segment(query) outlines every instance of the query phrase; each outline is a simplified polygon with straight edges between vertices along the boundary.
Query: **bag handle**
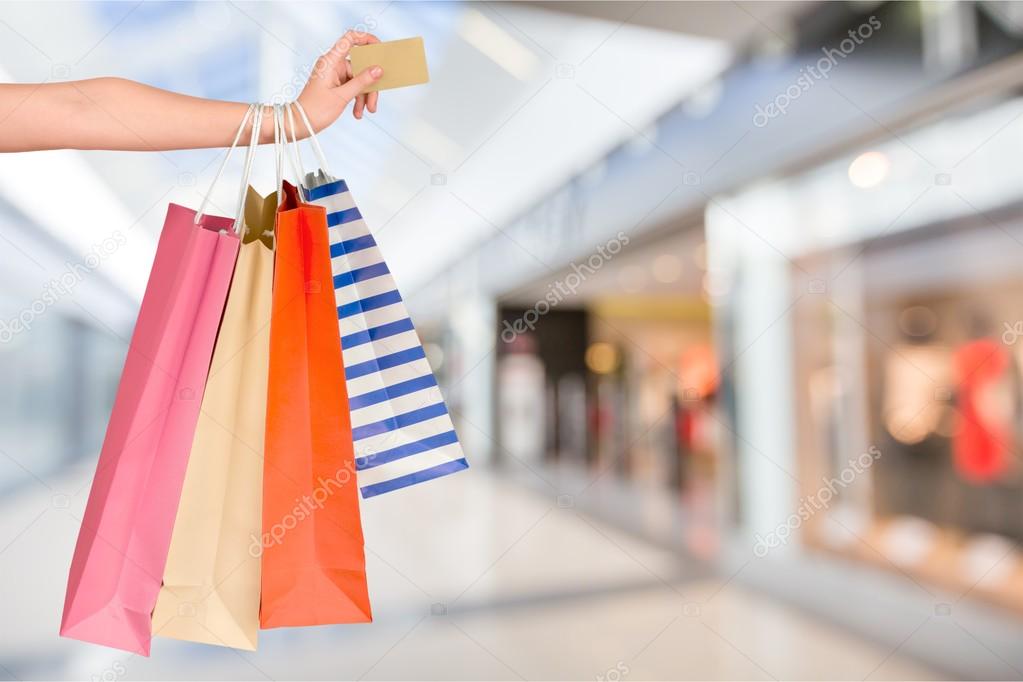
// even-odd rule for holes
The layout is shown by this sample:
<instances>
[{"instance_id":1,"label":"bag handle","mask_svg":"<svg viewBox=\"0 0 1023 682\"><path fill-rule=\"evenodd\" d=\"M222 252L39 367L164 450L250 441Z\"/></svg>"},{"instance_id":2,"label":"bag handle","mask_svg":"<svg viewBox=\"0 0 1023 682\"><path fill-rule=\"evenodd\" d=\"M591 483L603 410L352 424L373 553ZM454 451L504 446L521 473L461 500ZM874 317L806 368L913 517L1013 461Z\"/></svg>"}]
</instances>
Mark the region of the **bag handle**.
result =
<instances>
[{"instance_id":1,"label":"bag handle","mask_svg":"<svg viewBox=\"0 0 1023 682\"><path fill-rule=\"evenodd\" d=\"M272 116L274 127L276 186L275 190L277 194L278 206L282 205L283 195L283 149L281 137L281 131L279 111L279 105L275 104L272 107Z\"/></svg>"},{"instance_id":2,"label":"bag handle","mask_svg":"<svg viewBox=\"0 0 1023 682\"><path fill-rule=\"evenodd\" d=\"M263 110L263 105L255 104L251 106L255 111L249 143L245 158L234 227L234 232L240 236L244 220L244 206L256 149L259 143L259 138L262 130Z\"/></svg>"},{"instance_id":3,"label":"bag handle","mask_svg":"<svg viewBox=\"0 0 1023 682\"><path fill-rule=\"evenodd\" d=\"M239 128L217 172L194 217L194 224L198 225L205 212L206 207L209 202L214 188L220 179L232 154L238 143L246 126L257 105L249 105ZM244 185L242 195L244 198Z\"/></svg>"},{"instance_id":4,"label":"bag handle","mask_svg":"<svg viewBox=\"0 0 1023 682\"><path fill-rule=\"evenodd\" d=\"M292 130L292 136L290 146L289 145L284 117L284 112L286 105L278 105L280 125L282 133L285 150L291 170L296 177L296 186L301 187L304 176L297 141L294 134L294 127Z\"/></svg>"},{"instance_id":5,"label":"bag handle","mask_svg":"<svg viewBox=\"0 0 1023 682\"><path fill-rule=\"evenodd\" d=\"M298 100L288 104L288 112L294 136L295 128L294 117L292 111L293 108L297 110L308 133L308 138L321 169L326 175L330 175L327 161L312 125L304 109Z\"/></svg>"},{"instance_id":6,"label":"bag handle","mask_svg":"<svg viewBox=\"0 0 1023 682\"><path fill-rule=\"evenodd\" d=\"M301 186L306 176L301 156L301 150L298 145L292 108L290 104L286 104L285 106L288 116L288 122L291 128L291 148L293 160L292 165L293 171L297 173L299 186ZM283 112L282 114L282 123L283 121Z\"/></svg>"}]
</instances>

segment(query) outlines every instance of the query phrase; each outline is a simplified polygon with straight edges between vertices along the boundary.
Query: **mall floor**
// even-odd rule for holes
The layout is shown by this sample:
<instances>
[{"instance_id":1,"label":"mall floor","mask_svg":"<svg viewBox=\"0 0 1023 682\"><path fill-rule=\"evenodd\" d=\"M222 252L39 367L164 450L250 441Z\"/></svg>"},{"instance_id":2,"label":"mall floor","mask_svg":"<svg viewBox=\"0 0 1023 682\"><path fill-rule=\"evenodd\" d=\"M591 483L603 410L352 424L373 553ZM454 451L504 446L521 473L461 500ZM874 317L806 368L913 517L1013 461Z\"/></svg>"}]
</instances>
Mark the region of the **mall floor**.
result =
<instances>
[{"instance_id":1,"label":"mall floor","mask_svg":"<svg viewBox=\"0 0 1023 682\"><path fill-rule=\"evenodd\" d=\"M0 626L0 678L141 679L727 679L934 679L939 674L887 648L864 641L722 578L695 574L673 553L654 547L558 503L556 494L544 495L504 481L480 467L409 491L366 501L363 505L375 623L261 632L260 650L254 654L157 638L150 659L56 638L67 568L91 472L84 468L61 477L37 479L0 498L0 571L5 615Z\"/></svg>"}]
</instances>

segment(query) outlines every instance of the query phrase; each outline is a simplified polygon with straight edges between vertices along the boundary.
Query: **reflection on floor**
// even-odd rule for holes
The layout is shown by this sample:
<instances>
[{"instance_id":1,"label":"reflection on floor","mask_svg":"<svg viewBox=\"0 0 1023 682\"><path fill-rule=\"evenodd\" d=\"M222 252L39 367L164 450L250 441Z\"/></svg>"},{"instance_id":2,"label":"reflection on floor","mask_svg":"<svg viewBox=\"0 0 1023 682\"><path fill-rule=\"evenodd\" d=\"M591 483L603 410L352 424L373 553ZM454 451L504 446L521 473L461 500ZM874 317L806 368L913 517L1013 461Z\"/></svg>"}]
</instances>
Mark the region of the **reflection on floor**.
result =
<instances>
[{"instance_id":1,"label":"reflection on floor","mask_svg":"<svg viewBox=\"0 0 1023 682\"><path fill-rule=\"evenodd\" d=\"M259 652L251 653L157 639L150 660L56 637L67 569L91 472L83 470L59 479L27 482L20 492L0 500L0 571L5 613L0 630L0 677L100 679L720 679L931 679L933 671L878 646L860 640L719 578L692 576L676 557L559 505L554 491L548 498L506 483L479 468L441 481L363 503L375 624L262 632Z\"/></svg>"}]
</instances>

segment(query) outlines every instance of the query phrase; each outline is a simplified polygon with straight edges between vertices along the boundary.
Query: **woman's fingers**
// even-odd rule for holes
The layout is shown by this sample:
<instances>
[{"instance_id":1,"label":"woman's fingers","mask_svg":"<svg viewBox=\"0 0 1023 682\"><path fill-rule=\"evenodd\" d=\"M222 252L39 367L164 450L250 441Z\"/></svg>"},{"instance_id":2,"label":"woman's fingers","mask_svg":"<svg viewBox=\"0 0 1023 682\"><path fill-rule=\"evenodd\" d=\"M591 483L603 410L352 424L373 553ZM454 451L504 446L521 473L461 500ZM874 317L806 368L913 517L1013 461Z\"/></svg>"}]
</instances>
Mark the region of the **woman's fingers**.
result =
<instances>
[{"instance_id":1,"label":"woman's fingers","mask_svg":"<svg viewBox=\"0 0 1023 682\"><path fill-rule=\"evenodd\" d=\"M348 56L353 46L379 43L380 41L374 34L354 31L349 31L337 42L332 50L342 59L345 66L345 76L342 80L343 86L347 86L345 94L346 99L354 99L353 116L357 119L361 119L364 115L370 100L362 91L365 87L379 78L379 74L374 75L371 68L367 78L365 72L357 77L353 73ZM369 111L375 112L376 106L376 97L375 93L371 95L373 104Z\"/></svg>"},{"instance_id":2,"label":"woman's fingers","mask_svg":"<svg viewBox=\"0 0 1023 682\"><path fill-rule=\"evenodd\" d=\"M378 66L371 66L350 79L339 88L346 101L350 101L354 100L362 93L364 89L378 80L383 74L383 69ZM358 114L361 116L361 109Z\"/></svg>"},{"instance_id":3,"label":"woman's fingers","mask_svg":"<svg viewBox=\"0 0 1023 682\"><path fill-rule=\"evenodd\" d=\"M363 98L361 95L357 95L354 100L352 115L358 120L362 118ZM355 75L352 67L351 61L347 59L349 80Z\"/></svg>"},{"instance_id":4,"label":"woman's fingers","mask_svg":"<svg viewBox=\"0 0 1023 682\"><path fill-rule=\"evenodd\" d=\"M325 53L317 61L311 83L315 81L317 87L334 90L336 94L341 96L345 102L354 102L353 114L356 119L361 119L367 109L372 113L376 113L378 98L377 93L364 93L364 89L380 78L383 70L379 67L371 67L358 74L354 74L348 56L353 46L380 43L379 38L372 34L358 31L348 31Z\"/></svg>"},{"instance_id":5,"label":"woman's fingers","mask_svg":"<svg viewBox=\"0 0 1023 682\"><path fill-rule=\"evenodd\" d=\"M372 34L355 31L348 31L325 53L317 60L313 75L332 87L344 84L352 75L347 58L353 46L380 42L378 38Z\"/></svg>"},{"instance_id":6,"label":"woman's fingers","mask_svg":"<svg viewBox=\"0 0 1023 682\"><path fill-rule=\"evenodd\" d=\"M348 31L337 40L328 53L333 54L335 59L340 60L345 60L349 54L352 47L358 45L362 45L381 42L378 38L372 34L364 32L354 31Z\"/></svg>"}]
</instances>

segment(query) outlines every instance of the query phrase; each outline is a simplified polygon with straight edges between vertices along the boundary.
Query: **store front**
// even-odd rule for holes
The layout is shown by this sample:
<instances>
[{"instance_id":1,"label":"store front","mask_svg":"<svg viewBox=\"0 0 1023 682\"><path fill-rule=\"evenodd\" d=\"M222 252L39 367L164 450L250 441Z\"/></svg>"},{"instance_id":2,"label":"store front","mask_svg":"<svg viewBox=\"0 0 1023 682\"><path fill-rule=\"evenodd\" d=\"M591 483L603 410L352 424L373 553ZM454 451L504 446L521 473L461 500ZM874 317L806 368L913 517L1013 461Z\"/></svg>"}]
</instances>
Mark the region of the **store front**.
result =
<instances>
[{"instance_id":1,"label":"store front","mask_svg":"<svg viewBox=\"0 0 1023 682\"><path fill-rule=\"evenodd\" d=\"M586 489L593 480L622 487L640 505L652 504L679 517L679 524L664 524L666 514L653 513L637 522L652 534L668 525L670 537L663 538L701 556L712 557L718 547L718 411L720 367L715 354L709 302L704 279L706 253L701 228L673 229L640 245L630 244L573 287L572 295L550 307L543 296L574 269L529 286L502 301L498 312L499 340L495 377L500 459L575 475Z\"/></svg>"},{"instance_id":2,"label":"store front","mask_svg":"<svg viewBox=\"0 0 1023 682\"><path fill-rule=\"evenodd\" d=\"M807 330L796 341L800 346L825 348L825 352L800 354L797 366L802 467L839 482L850 454L840 444L858 440L850 431L863 428L876 456L865 459L870 469L859 491L837 497L840 501L830 512L839 516L842 525L817 520L808 526L808 544L872 562L878 555L868 548L875 545L903 569L959 592L968 591L1016 608L1023 607L1023 566L1015 546L1023 537L1023 480L1019 458L1023 408L1023 367L1018 320L1023 320L1023 279L1017 266L1022 232L1017 206L1002 211L997 225L976 216L928 226L865 245L855 277L859 282L863 326L851 324L843 313L812 299L800 303L796 325ZM847 256L844 250L804 260L805 267L823 259L834 261ZM847 419L862 404L862 422ZM863 381L849 368L861 368ZM858 543L848 528L867 541ZM936 272L933 264L951 264Z\"/></svg>"},{"instance_id":3,"label":"store front","mask_svg":"<svg viewBox=\"0 0 1023 682\"><path fill-rule=\"evenodd\" d=\"M712 276L730 294L722 309L744 311L746 340L761 332L767 340L737 360L737 408L729 417L741 438L734 451L740 473L741 520L759 557L772 552L822 551L1018 611L1023 609L1023 558L1016 547L1023 538L1023 391L1023 275L1023 193L1009 172L1023 148L1022 103L1014 98L950 111L912 131L795 176L738 193L707 214ZM750 248L729 237L740 219L764 241ZM784 495L766 495L757 474L786 479ZM748 341L739 337L724 353L737 354ZM751 325L749 310L770 310ZM755 414L767 410L773 417L765 422Z\"/></svg>"}]
</instances>

